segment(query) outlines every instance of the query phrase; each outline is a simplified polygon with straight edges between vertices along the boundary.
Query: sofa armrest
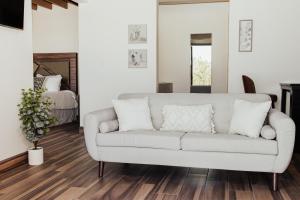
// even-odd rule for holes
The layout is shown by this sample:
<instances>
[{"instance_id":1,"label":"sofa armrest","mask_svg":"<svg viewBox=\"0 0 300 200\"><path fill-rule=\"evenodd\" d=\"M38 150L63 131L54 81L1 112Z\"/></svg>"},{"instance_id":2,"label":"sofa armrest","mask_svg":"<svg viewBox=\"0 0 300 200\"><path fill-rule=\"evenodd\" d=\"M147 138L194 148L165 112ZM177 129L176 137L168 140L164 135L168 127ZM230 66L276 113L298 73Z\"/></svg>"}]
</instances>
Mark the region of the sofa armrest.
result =
<instances>
[{"instance_id":1,"label":"sofa armrest","mask_svg":"<svg viewBox=\"0 0 300 200\"><path fill-rule=\"evenodd\" d=\"M84 118L84 133L86 146L89 153L91 157L95 160L99 161L99 158L97 150L96 138L96 134L100 132L98 127L100 122L108 121L112 120L117 119L116 113L115 112L113 108L108 108L106 109L100 110L93 112L87 114Z\"/></svg>"},{"instance_id":2,"label":"sofa armrest","mask_svg":"<svg viewBox=\"0 0 300 200\"><path fill-rule=\"evenodd\" d=\"M278 155L275 161L274 165L274 169L273 169L275 173L282 173L286 170L289 165L292 158L295 140L295 124L293 120L288 116L281 112L277 110L274 109L270 111L269 118L270 125L275 129L277 135L278 149Z\"/></svg>"}]
</instances>

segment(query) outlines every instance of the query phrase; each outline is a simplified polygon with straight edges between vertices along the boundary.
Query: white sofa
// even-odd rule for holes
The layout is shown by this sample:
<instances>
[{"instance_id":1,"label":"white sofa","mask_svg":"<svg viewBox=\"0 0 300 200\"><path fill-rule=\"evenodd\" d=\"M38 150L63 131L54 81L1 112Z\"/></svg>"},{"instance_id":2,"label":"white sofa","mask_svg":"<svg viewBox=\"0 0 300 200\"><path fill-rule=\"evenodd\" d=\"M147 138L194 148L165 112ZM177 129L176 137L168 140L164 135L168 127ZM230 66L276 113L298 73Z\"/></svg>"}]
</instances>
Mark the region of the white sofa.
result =
<instances>
[{"instance_id":1,"label":"white sofa","mask_svg":"<svg viewBox=\"0 0 300 200\"><path fill-rule=\"evenodd\" d=\"M282 173L286 170L291 160L293 152L295 136L295 124L288 116L276 110L271 110L268 116L268 123L275 129L277 136L276 140L267 140L262 138L254 139L244 136L228 134L233 108L234 100L241 99L254 102L261 102L270 100L269 96L261 94L124 94L119 96L119 99L139 98L148 96L152 119L154 126L158 131L163 122L162 115L162 110L163 106L168 104L183 105L212 104L215 112L214 118L217 134L210 134L175 132L147 131L142 131L116 132L101 134L98 127L100 122L118 119L113 108L104 109L87 114L84 120L84 132L87 149L90 155L94 160L99 161L99 177L103 175L104 162L111 162L145 164L203 168L246 171L267 172L273 173L273 189L277 190L277 174Z\"/></svg>"}]
</instances>

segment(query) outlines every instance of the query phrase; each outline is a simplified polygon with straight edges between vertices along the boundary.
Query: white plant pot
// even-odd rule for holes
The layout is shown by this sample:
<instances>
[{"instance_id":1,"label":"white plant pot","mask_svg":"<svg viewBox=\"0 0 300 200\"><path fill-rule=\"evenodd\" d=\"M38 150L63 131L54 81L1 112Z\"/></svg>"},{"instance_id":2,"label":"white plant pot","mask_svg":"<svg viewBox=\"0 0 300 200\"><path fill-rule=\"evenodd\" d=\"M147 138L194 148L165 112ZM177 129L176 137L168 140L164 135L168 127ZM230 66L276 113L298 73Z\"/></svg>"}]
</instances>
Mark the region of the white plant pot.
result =
<instances>
[{"instance_id":1,"label":"white plant pot","mask_svg":"<svg viewBox=\"0 0 300 200\"><path fill-rule=\"evenodd\" d=\"M30 165L34 166L43 164L44 160L43 148L41 147L39 147L35 150L34 148L28 149L28 157L29 165Z\"/></svg>"}]
</instances>

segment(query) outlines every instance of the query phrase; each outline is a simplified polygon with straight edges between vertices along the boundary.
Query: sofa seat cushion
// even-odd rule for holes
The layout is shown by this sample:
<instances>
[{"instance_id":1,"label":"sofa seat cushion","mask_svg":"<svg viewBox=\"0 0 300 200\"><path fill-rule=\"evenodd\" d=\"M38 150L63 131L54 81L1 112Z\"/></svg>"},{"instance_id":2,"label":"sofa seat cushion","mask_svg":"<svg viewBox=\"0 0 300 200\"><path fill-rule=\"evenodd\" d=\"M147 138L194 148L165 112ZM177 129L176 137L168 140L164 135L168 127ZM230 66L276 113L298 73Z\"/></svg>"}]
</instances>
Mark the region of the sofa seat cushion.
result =
<instances>
[{"instance_id":1,"label":"sofa seat cushion","mask_svg":"<svg viewBox=\"0 0 300 200\"><path fill-rule=\"evenodd\" d=\"M182 136L186 133L180 132L174 132L152 131L129 131L127 132L116 132L106 133L102 134L102 133L97 134L97 145L103 147L128 147L149 148L159 149L180 150L180 143Z\"/></svg>"},{"instance_id":2,"label":"sofa seat cushion","mask_svg":"<svg viewBox=\"0 0 300 200\"><path fill-rule=\"evenodd\" d=\"M226 134L219 133L215 134L209 134L201 133L203 134L195 133L187 133L182 137L181 144L182 150L187 151L217 152L238 153L255 154L274 155L278 155L277 141L273 140L268 140L261 138L257 138L253 139L246 136Z\"/></svg>"}]
</instances>

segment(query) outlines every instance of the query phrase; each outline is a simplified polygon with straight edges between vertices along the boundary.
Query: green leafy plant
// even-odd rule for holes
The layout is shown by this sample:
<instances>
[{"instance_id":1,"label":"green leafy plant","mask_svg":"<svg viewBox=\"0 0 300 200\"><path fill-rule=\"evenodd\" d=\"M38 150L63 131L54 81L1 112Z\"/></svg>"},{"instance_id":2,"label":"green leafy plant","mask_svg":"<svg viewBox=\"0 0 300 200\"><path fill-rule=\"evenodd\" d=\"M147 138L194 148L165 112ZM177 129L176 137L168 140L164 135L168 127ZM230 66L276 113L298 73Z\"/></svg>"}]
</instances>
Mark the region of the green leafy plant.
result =
<instances>
[{"instance_id":1,"label":"green leafy plant","mask_svg":"<svg viewBox=\"0 0 300 200\"><path fill-rule=\"evenodd\" d=\"M45 89L41 89L37 90L30 89L26 90L22 89L22 95L21 102L18 106L19 110L19 117L22 123L21 126L22 130L26 137L28 141L34 144L34 148L36 151L39 140L45 135L49 132L49 127L57 121L55 117L51 116L51 107L53 103L50 99L45 97L42 95Z\"/></svg>"},{"instance_id":2,"label":"green leafy plant","mask_svg":"<svg viewBox=\"0 0 300 200\"><path fill-rule=\"evenodd\" d=\"M199 85L204 86L202 85L208 86L206 85L211 85L211 76L212 78L211 71L211 63L210 63L206 60L201 57L195 59L194 60L193 67L194 65L193 74L193 85Z\"/></svg>"}]
</instances>

